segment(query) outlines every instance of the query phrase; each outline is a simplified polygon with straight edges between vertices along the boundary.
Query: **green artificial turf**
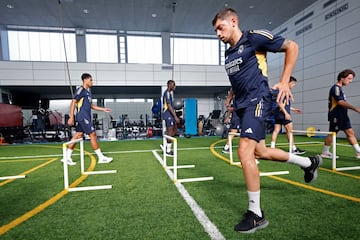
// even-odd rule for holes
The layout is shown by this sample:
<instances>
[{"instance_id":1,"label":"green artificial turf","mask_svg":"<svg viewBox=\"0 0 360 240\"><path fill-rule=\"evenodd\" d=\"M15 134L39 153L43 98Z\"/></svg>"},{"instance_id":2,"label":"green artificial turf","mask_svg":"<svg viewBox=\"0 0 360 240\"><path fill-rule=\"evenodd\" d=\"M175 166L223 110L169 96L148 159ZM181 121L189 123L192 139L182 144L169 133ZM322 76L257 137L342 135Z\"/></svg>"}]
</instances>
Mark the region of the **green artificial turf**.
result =
<instances>
[{"instance_id":1,"label":"green artificial turf","mask_svg":"<svg viewBox=\"0 0 360 240\"><path fill-rule=\"evenodd\" d=\"M64 191L63 166L60 162L62 151L62 144L25 144L0 146L0 176L17 175L26 172L27 178L10 181L0 181L0 239L7 239L137 239L212 239L197 219L151 150L155 150L162 156L159 146L161 139L155 140L137 140L100 142L101 149L105 154L114 158L113 163L96 165L94 170L117 170L112 174L88 175L77 187L104 185L112 185L112 189L91 191L68 192ZM178 165L195 164L194 168L178 169L178 179L213 176L215 180L186 183L182 184L211 221L226 239L357 239L360 234L360 227L357 220L360 213L360 170L336 172L331 170L331 160L324 158L324 163L319 172L318 180L311 184L305 184L303 180L303 172L297 165L260 160L259 168L261 172L278 171L290 171L288 175L261 177L261 204L267 218L270 223L268 227L253 234L241 234L233 231L233 226L240 221L247 208L247 195L241 168L229 164L226 160L229 156L220 152L225 142L218 137L194 137L190 138L178 138ZM337 149L339 167L360 165L360 161L354 157L354 150L348 146L345 140L339 139ZM296 144L302 149L307 150L305 156L321 153L323 139L296 136ZM71 184L81 177L78 150L72 159L79 163L75 166L69 166L69 180ZM88 142L85 142L85 163L87 169L96 158ZM281 134L278 139L279 146L286 150L287 139ZM30 212L40 207L41 211L34 215ZM40 204L52 202L45 208ZM235 146L234 160L238 161ZM172 159L168 157L168 165L172 165ZM53 200L57 194L61 195L58 200ZM22 221L21 219L30 215L29 219ZM237 146L237 137L232 144Z\"/></svg>"}]
</instances>

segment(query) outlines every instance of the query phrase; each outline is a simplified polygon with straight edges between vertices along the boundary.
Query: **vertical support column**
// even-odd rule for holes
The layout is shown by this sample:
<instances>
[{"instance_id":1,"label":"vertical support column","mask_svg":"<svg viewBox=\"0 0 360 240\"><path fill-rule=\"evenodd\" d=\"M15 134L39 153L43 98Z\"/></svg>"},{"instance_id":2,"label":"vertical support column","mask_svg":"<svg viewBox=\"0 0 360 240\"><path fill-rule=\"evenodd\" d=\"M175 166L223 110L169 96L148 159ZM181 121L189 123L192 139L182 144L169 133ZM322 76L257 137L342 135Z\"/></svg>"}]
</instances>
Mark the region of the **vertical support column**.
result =
<instances>
[{"instance_id":1,"label":"vertical support column","mask_svg":"<svg viewBox=\"0 0 360 240\"><path fill-rule=\"evenodd\" d=\"M293 139L293 131L290 131L289 144L289 153L292 153Z\"/></svg>"},{"instance_id":2,"label":"vertical support column","mask_svg":"<svg viewBox=\"0 0 360 240\"><path fill-rule=\"evenodd\" d=\"M171 37L169 32L163 32L161 33L162 45L162 63L165 64L172 64L171 61L171 47L170 40L171 42Z\"/></svg>"},{"instance_id":3,"label":"vertical support column","mask_svg":"<svg viewBox=\"0 0 360 240\"><path fill-rule=\"evenodd\" d=\"M64 182L64 189L68 189L69 187L68 172L68 168L66 160L67 156L67 143L65 143L61 146L63 146L63 160Z\"/></svg>"},{"instance_id":4,"label":"vertical support column","mask_svg":"<svg viewBox=\"0 0 360 240\"><path fill-rule=\"evenodd\" d=\"M86 61L86 44L85 29L77 29L75 30L76 36L76 46L77 58L77 62L85 63Z\"/></svg>"},{"instance_id":5,"label":"vertical support column","mask_svg":"<svg viewBox=\"0 0 360 240\"><path fill-rule=\"evenodd\" d=\"M5 27L1 25L0 26L0 61L8 61L10 60L9 53L9 46L8 37L8 33Z\"/></svg>"},{"instance_id":6,"label":"vertical support column","mask_svg":"<svg viewBox=\"0 0 360 240\"><path fill-rule=\"evenodd\" d=\"M166 132L166 127L165 120L162 120L162 128L163 144L162 142L163 150L162 148L163 152L163 167L166 168L167 166L166 150L167 144L167 140L165 136Z\"/></svg>"},{"instance_id":7,"label":"vertical support column","mask_svg":"<svg viewBox=\"0 0 360 240\"><path fill-rule=\"evenodd\" d=\"M230 131L228 134L228 138L229 152L230 164L233 165L233 154L232 145L232 141Z\"/></svg>"},{"instance_id":8,"label":"vertical support column","mask_svg":"<svg viewBox=\"0 0 360 240\"><path fill-rule=\"evenodd\" d=\"M241 162L240 161L234 162L233 160L233 156L232 141L231 136L240 136L240 133L235 133L229 132L228 135L229 152L230 164L231 165L241 165Z\"/></svg>"},{"instance_id":9,"label":"vertical support column","mask_svg":"<svg viewBox=\"0 0 360 240\"><path fill-rule=\"evenodd\" d=\"M85 171L84 162L84 141L80 141L80 153L81 169L81 170L82 175Z\"/></svg>"},{"instance_id":10,"label":"vertical support column","mask_svg":"<svg viewBox=\"0 0 360 240\"><path fill-rule=\"evenodd\" d=\"M174 180L172 181L176 182L178 178L177 177L177 167L178 169L177 162L177 140L176 138L172 138L173 145L174 151L173 162L174 168L173 172L174 170Z\"/></svg>"},{"instance_id":11,"label":"vertical support column","mask_svg":"<svg viewBox=\"0 0 360 240\"><path fill-rule=\"evenodd\" d=\"M333 142L332 151L332 155L333 153L332 160L332 169L335 170L336 170L336 132L332 132L332 144Z\"/></svg>"}]
</instances>

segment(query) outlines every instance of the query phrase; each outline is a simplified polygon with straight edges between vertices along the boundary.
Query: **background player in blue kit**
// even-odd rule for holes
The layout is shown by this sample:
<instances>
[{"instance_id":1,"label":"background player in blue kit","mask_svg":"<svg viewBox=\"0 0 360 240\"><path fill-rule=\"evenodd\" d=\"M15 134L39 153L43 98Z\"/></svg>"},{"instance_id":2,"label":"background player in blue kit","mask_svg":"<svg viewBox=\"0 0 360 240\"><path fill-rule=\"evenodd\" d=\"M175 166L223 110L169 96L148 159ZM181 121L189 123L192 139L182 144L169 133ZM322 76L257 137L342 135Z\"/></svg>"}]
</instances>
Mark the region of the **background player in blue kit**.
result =
<instances>
[{"instance_id":1,"label":"background player in blue kit","mask_svg":"<svg viewBox=\"0 0 360 240\"><path fill-rule=\"evenodd\" d=\"M167 89L164 91L163 96L163 113L162 117L165 122L166 129L167 135L173 137L176 135L177 129L177 125L180 121L176 114L176 113L173 106L174 94L175 88L176 90L176 85L174 80L168 80L167 85ZM173 156L173 151L171 150L172 144L171 140L167 139L167 143L166 146L161 146L162 149L166 151L167 156Z\"/></svg>"},{"instance_id":2,"label":"background player in blue kit","mask_svg":"<svg viewBox=\"0 0 360 240\"><path fill-rule=\"evenodd\" d=\"M233 102L234 94L231 88L230 91L229 90L228 95L225 102L225 106L227 109L226 117L225 118L224 122L225 124L229 124L230 123L229 133L236 133L240 132L240 120L235 111L234 112ZM230 153L230 149L229 151L230 146L229 142L230 140L231 142L235 135L230 135L227 142L223 148L222 152L228 154Z\"/></svg>"},{"instance_id":3,"label":"background player in blue kit","mask_svg":"<svg viewBox=\"0 0 360 240\"><path fill-rule=\"evenodd\" d=\"M289 142L290 140L290 134L293 129L293 124L291 118L291 111L301 114L302 113L300 109L295 108L291 106L291 102L284 99L282 103L277 104L276 102L277 107L274 110L275 125L274 128L271 138L271 148L275 148L277 137L283 126L285 127L286 134ZM299 155L301 155L305 153L305 151L297 147L296 146L293 139L292 149L292 153ZM297 80L294 76L290 76L289 82L289 86L290 90L294 88L296 84ZM273 90L272 93L277 95L277 90Z\"/></svg>"},{"instance_id":4,"label":"background player in blue kit","mask_svg":"<svg viewBox=\"0 0 360 240\"><path fill-rule=\"evenodd\" d=\"M353 81L353 79L355 76L355 72L350 69L346 69L339 73L337 77L337 83L331 87L329 92L328 105L328 111L329 131L338 133L341 129L345 133L348 141L353 147L356 154L356 158L360 159L360 150L358 142L354 132L352 128L350 120L348 116L348 109L354 110L355 112L360 113L360 108L356 107L352 105L347 102L345 94L343 90L343 86L346 86ZM332 143L332 134L330 134L325 138L324 148L321 156L325 158L332 158L333 156L329 150Z\"/></svg>"},{"instance_id":5,"label":"background player in blue kit","mask_svg":"<svg viewBox=\"0 0 360 240\"><path fill-rule=\"evenodd\" d=\"M76 132L72 138L72 140L78 139L83 137L84 133L89 135L90 139L90 143L92 148L97 155L98 159L98 163L108 163L114 160L110 157L104 156L100 149L97 141L97 137L95 129L93 125L91 114L91 109L106 112L111 112L111 108L105 108L97 106L92 103L90 89L93 84L93 80L91 75L87 73L83 73L81 77L82 81L82 87L77 88L73 99L71 103L68 124L70 126L74 125L74 119L75 107L77 112L76 117ZM68 165L74 165L77 163L72 161L71 155L76 145L76 143L72 144L69 144L67 150L67 160L63 159L60 161L66 161Z\"/></svg>"},{"instance_id":6,"label":"background player in blue kit","mask_svg":"<svg viewBox=\"0 0 360 240\"><path fill-rule=\"evenodd\" d=\"M216 34L221 41L231 46L225 51L225 68L229 78L235 97L234 108L240 119L241 132L238 152L248 193L248 210L244 215L243 219L239 224L235 225L234 230L243 233L252 233L259 229L267 227L268 223L263 212L260 207L260 181L259 170L255 160L257 158L287 162L299 165L305 171L304 180L308 183L314 181L317 177L318 168L322 163L322 158L318 155L314 157L303 157L274 148L267 148L265 144L266 131L266 127L265 121L271 112L272 104L270 89L268 84L266 58L266 52L285 52L285 62L282 74L279 82L273 87L279 90L277 102L282 102L284 98L288 101L293 99L288 84L289 79L296 63L298 52L298 46L295 42L273 34L269 31L265 30L240 31L237 12L231 8L227 8L217 13L212 22Z\"/></svg>"}]
</instances>

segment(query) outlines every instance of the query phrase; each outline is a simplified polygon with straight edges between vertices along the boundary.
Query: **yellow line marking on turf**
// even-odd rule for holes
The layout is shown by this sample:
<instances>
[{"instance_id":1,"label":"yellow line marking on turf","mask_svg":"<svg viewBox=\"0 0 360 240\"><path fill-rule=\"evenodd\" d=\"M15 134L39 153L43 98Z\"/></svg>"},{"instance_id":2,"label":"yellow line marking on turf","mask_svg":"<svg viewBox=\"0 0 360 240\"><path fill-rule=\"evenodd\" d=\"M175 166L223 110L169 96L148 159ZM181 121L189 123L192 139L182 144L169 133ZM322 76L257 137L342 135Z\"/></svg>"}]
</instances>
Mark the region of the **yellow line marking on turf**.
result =
<instances>
[{"instance_id":1,"label":"yellow line marking on turf","mask_svg":"<svg viewBox=\"0 0 360 240\"><path fill-rule=\"evenodd\" d=\"M326 168L320 168L321 170L329 172L336 174L341 175L352 178L359 179L360 179L360 176L358 176L351 174L338 171Z\"/></svg>"},{"instance_id":2,"label":"yellow line marking on turf","mask_svg":"<svg viewBox=\"0 0 360 240\"><path fill-rule=\"evenodd\" d=\"M304 184L300 183L290 180L276 176L268 176L268 177L284 182L301 187L318 192L333 196L360 203L360 198L354 197L348 195L342 194L327 190L319 188Z\"/></svg>"},{"instance_id":3,"label":"yellow line marking on turf","mask_svg":"<svg viewBox=\"0 0 360 240\"><path fill-rule=\"evenodd\" d=\"M13 228L29 219L42 211L53 204L57 201L63 197L68 193L68 189L64 189L53 197L44 202L21 216L15 219L9 223L4 225L0 227L0 236L4 234ZM84 151L84 153L90 156L91 162L89 167L86 171L93 171L96 165L96 160L92 154L86 151ZM88 175L82 175L68 187L73 188L77 186L83 181L87 178ZM55 160L51 160L51 162L53 161Z\"/></svg>"},{"instance_id":4,"label":"yellow line marking on turf","mask_svg":"<svg viewBox=\"0 0 360 240\"><path fill-rule=\"evenodd\" d=\"M265 176L279 181L280 181L297 186L305 188L310 190L337 197L356 202L360 202L360 198L338 193L331 191L315 187L297 182L291 180L276 176L272 175L274 176ZM230 163L229 159L221 155L217 152L215 150L215 145L219 143L225 141L223 140L219 140L210 145L210 150L215 156L228 163ZM360 176L357 176L349 174L322 168L319 169L322 170L330 172L341 175L352 177L360 180ZM234 165L237 167L241 168L241 165Z\"/></svg>"},{"instance_id":5,"label":"yellow line marking on turf","mask_svg":"<svg viewBox=\"0 0 360 240\"><path fill-rule=\"evenodd\" d=\"M41 168L51 163L57 159L58 158L53 158L51 159L46 162L35 167L23 172L17 175L26 175L39 169L40 168ZM15 180L16 179L9 179L7 180L6 180L0 183L0 187L5 185ZM47 159L42 159L45 160Z\"/></svg>"},{"instance_id":6,"label":"yellow line marking on turf","mask_svg":"<svg viewBox=\"0 0 360 240\"><path fill-rule=\"evenodd\" d=\"M27 162L40 161L44 161L48 159L49 157L45 158L31 159L27 159L11 160L0 160L0 163L10 163L23 162Z\"/></svg>"}]
</instances>

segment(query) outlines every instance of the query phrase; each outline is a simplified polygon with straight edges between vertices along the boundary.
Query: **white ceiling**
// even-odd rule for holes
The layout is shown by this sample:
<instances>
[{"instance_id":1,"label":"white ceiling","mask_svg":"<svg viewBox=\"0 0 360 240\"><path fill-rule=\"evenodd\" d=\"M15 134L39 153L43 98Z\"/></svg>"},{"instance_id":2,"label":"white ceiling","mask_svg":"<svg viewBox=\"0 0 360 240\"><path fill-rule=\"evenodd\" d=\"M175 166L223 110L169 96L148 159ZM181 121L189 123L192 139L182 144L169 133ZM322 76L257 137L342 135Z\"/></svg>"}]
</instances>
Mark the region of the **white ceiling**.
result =
<instances>
[{"instance_id":1,"label":"white ceiling","mask_svg":"<svg viewBox=\"0 0 360 240\"><path fill-rule=\"evenodd\" d=\"M272 30L290 18L315 2L316 0L206 0L0 0L0 25L6 26L9 25L32 26L98 29L133 31L167 32L208 34L214 34L211 24L212 19L217 12L226 6L232 7L237 10L240 16L241 29L255 29L264 28ZM156 13L156 17L151 16Z\"/></svg>"},{"instance_id":2,"label":"white ceiling","mask_svg":"<svg viewBox=\"0 0 360 240\"><path fill-rule=\"evenodd\" d=\"M0 0L0 27L5 29L9 26L25 26L65 28L98 29L129 31L166 32L215 35L211 23L214 16L217 12L226 6L235 8L240 16L241 29L253 29L266 28L272 30L315 2L315 0L195 0ZM111 98L131 92L136 93L142 93L145 97L158 96L160 87L156 86L147 88L138 86L133 88L120 86L107 88L98 86L93 88L93 95ZM29 94L41 98L62 98L68 95L68 87L35 87L29 86L25 88L17 86L2 86L19 95ZM205 87L189 88L178 86L177 91L178 96L191 94L195 96L204 95L202 96L216 95L222 92L226 93L227 88L221 87ZM156 17L151 16L156 13Z\"/></svg>"}]
</instances>

